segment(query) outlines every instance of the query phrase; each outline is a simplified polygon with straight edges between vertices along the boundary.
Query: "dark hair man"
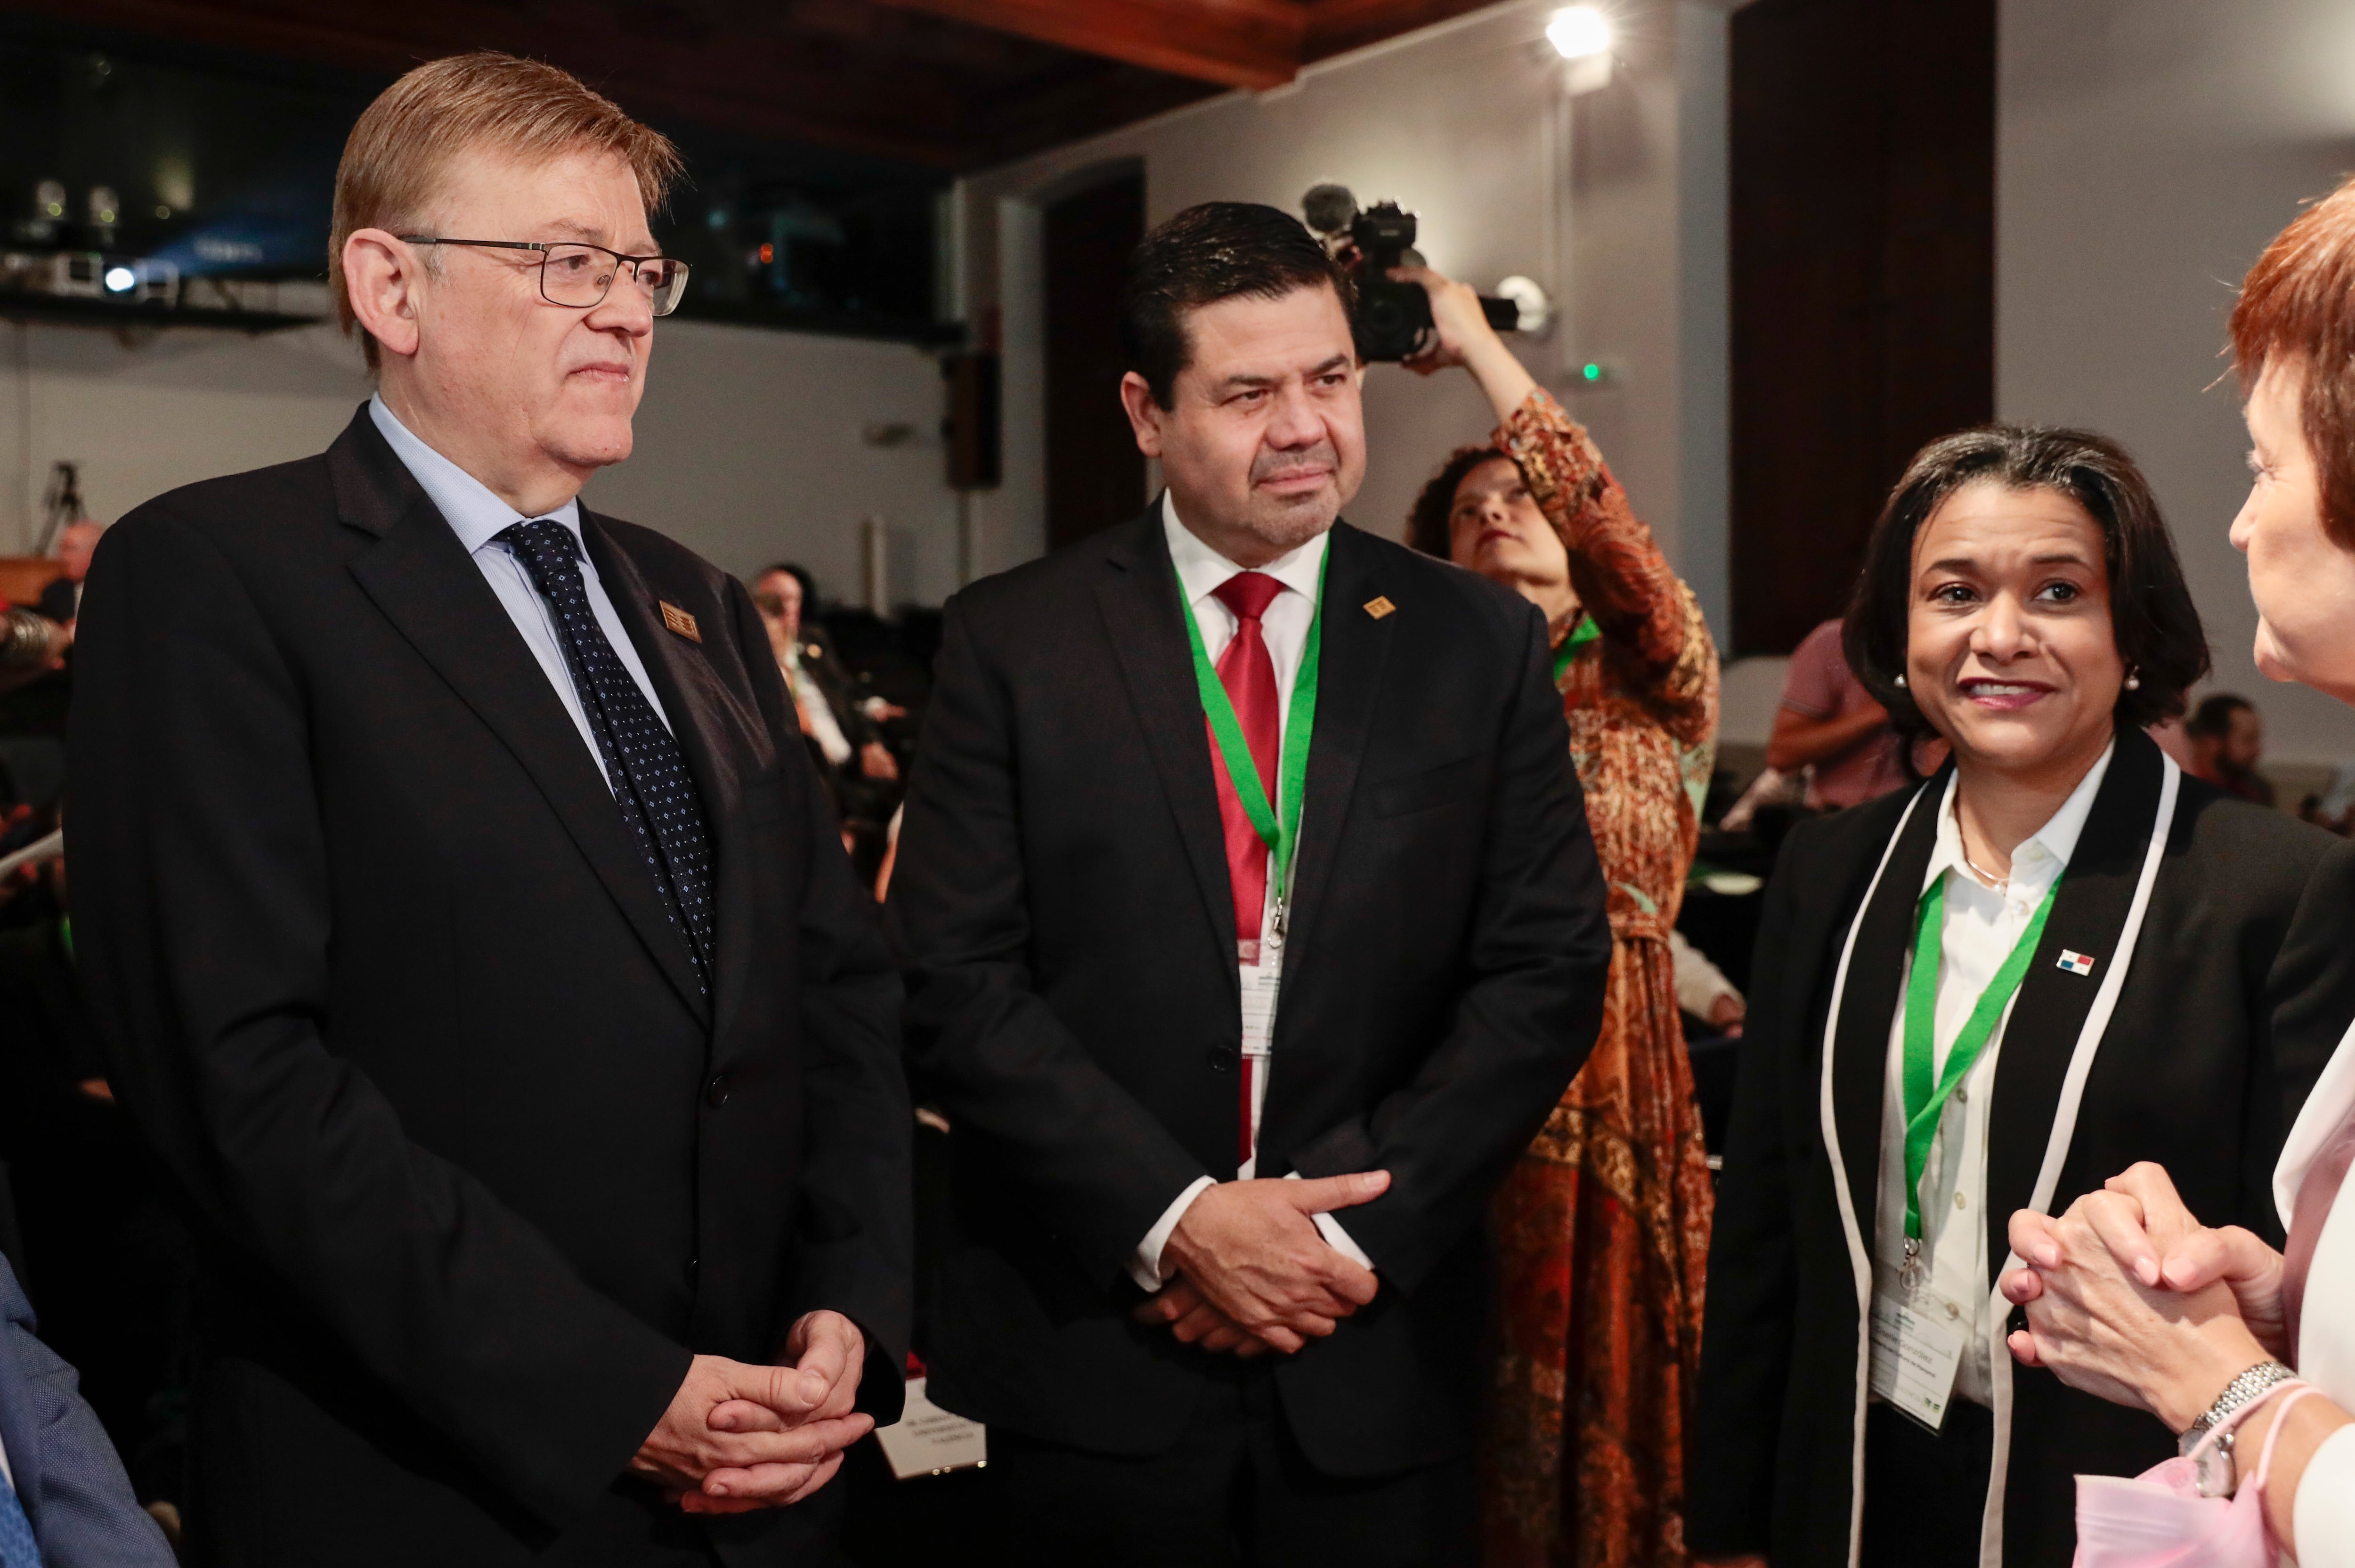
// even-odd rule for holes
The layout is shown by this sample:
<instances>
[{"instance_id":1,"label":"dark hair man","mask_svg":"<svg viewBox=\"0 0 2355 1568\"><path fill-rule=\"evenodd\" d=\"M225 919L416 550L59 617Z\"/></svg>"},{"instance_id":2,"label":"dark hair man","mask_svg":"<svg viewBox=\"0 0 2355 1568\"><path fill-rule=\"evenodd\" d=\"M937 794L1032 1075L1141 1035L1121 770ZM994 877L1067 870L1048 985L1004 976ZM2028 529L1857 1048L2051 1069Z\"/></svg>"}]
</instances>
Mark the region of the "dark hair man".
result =
<instances>
[{"instance_id":1,"label":"dark hair man","mask_svg":"<svg viewBox=\"0 0 2355 1568\"><path fill-rule=\"evenodd\" d=\"M741 585L665 538L578 505L587 477L628 455L655 318L677 302L684 269L655 255L646 213L677 167L670 144L558 69L482 53L421 66L385 91L355 126L338 175L331 272L346 321L360 326L380 389L323 456L173 492L125 517L101 545L84 624L72 732L78 935L120 1098L195 1200L209 1247L194 1419L190 1522L200 1560L260 1565L703 1564L815 1562L820 1511L795 1508L836 1473L843 1447L898 1412L910 1302L909 1107L897 1054L899 987L810 768L759 616ZM773 1510L713 1524L680 1514L692 1511Z\"/></svg>"},{"instance_id":2,"label":"dark hair man","mask_svg":"<svg viewBox=\"0 0 2355 1568\"><path fill-rule=\"evenodd\" d=\"M2257 769L2263 755L2263 720L2251 701L2236 694L2215 693L2202 699L2183 724L2194 757L2189 771L2235 796L2267 807L2275 804L2275 785Z\"/></svg>"},{"instance_id":3,"label":"dark hair man","mask_svg":"<svg viewBox=\"0 0 2355 1568\"><path fill-rule=\"evenodd\" d=\"M1471 1449L1487 1291L1481 1216L1495 1183L1544 1121L1594 1040L1611 938L1539 612L1505 590L1336 521L1364 472L1359 379L1342 279L1298 222L1272 208L1215 202L1178 214L1135 251L1124 300L1124 400L1140 448L1161 462L1168 490L1141 517L954 598L890 900L911 964L911 1051L925 1088L953 1122L958 1196L932 1367L932 1397L991 1425L991 1459L1039 1563L1453 1564L1473 1557Z\"/></svg>"}]
</instances>

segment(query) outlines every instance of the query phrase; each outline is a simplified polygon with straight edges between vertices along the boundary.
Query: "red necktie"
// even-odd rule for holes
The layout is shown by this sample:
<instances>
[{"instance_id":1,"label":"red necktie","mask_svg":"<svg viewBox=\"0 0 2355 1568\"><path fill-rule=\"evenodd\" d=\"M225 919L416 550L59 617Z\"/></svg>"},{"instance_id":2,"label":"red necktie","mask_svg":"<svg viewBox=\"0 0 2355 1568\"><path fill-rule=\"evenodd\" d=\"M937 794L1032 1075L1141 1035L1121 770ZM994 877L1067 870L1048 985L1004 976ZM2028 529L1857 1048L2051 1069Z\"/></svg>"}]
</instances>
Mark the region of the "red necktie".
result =
<instances>
[{"instance_id":1,"label":"red necktie","mask_svg":"<svg viewBox=\"0 0 2355 1568\"><path fill-rule=\"evenodd\" d=\"M1218 662L1217 672L1232 706L1272 807L1280 741L1280 713L1273 662L1263 635L1262 615L1284 586L1276 579L1253 571L1242 571L1229 579L1212 592L1239 620L1235 634ZM1240 956L1246 963L1256 963L1266 894L1269 854L1221 761L1215 768ZM1214 731L1209 740L1214 759L1220 757Z\"/></svg>"},{"instance_id":2,"label":"red necktie","mask_svg":"<svg viewBox=\"0 0 2355 1568\"><path fill-rule=\"evenodd\" d=\"M2294 1200L2293 1219L2286 1249L2282 1293L2289 1359L2295 1363L2297 1357L2305 1287L2323 1227L2337 1200L2350 1189L2344 1185L2351 1165L2355 1165L2355 1119L2350 1119L2323 1147L2307 1168Z\"/></svg>"},{"instance_id":3,"label":"red necktie","mask_svg":"<svg viewBox=\"0 0 2355 1568\"><path fill-rule=\"evenodd\" d=\"M1243 571L1212 592L1238 618L1236 632L1217 664L1218 675L1234 709L1272 810L1280 742L1280 714L1273 662L1263 638L1261 616L1284 586L1274 579L1258 572ZM1241 963L1258 964L1268 872L1269 850L1246 813L1236 785L1221 759L1215 770ZM1240 1070L1239 1166L1251 1160L1255 1149L1253 1059L1245 1056ZM1214 731L1209 739L1214 758L1221 756Z\"/></svg>"}]
</instances>

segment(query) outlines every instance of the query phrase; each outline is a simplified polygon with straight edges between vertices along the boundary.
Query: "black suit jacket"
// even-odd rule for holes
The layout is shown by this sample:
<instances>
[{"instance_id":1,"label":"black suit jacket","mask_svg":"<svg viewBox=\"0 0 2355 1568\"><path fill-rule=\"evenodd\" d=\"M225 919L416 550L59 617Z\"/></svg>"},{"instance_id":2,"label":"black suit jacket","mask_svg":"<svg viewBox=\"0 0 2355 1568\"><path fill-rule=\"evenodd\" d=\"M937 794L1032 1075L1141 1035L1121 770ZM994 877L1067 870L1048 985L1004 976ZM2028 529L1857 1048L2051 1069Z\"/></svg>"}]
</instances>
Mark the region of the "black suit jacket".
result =
<instances>
[{"instance_id":1,"label":"black suit jacket","mask_svg":"<svg viewBox=\"0 0 2355 1568\"><path fill-rule=\"evenodd\" d=\"M1687 1542L1700 1554L1764 1552L1781 1568L1848 1563L1858 1431L1860 1321L1855 1260L1875 1237L1881 1109L1891 1024L1947 773L1940 772L1899 834L1912 790L1794 829L1768 891L1711 1246L1700 1401L1689 1471ZM2288 1124L2355 1010L2355 950L2345 920L2355 905L2355 846L2186 777L2116 1006L2099 1039L2050 1203L2053 1213L2139 1159L2164 1164L2192 1211L2211 1224L2239 1223L2278 1241L2270 1176ZM2163 773L2157 746L2124 729L2014 1006L1996 1068L1987 1166L1988 1288L2007 1259L2009 1219L2030 1202L2062 1103L2063 1082L2140 880ZM2013 1366L1998 1343L1995 1371L2010 1381L2009 1422L1998 1422L2003 1562L2065 1568L2073 1555L2075 1474L2136 1475L2173 1454L2174 1436L2152 1417L2065 1388L2047 1371ZM1857 925L1827 1088L1822 1056L1836 973L1852 923ZM1853 1233L1844 1224L1834 1183L1834 1146L1856 1216ZM2062 948L2095 956L2091 977L2059 968ZM1857 913L1886 849L1887 868L1860 923Z\"/></svg>"},{"instance_id":2,"label":"black suit jacket","mask_svg":"<svg viewBox=\"0 0 2355 1568\"><path fill-rule=\"evenodd\" d=\"M909 1306L908 1105L896 1048L900 986L819 796L758 613L735 581L655 532L582 512L586 544L678 737L707 815L716 856L716 982L707 1000L591 754L487 583L363 411L325 455L173 492L128 516L101 545L81 643L70 751L77 933L118 1092L212 1228L206 1353L197 1374L193 1523L217 1559L241 1563L508 1563L565 1537L571 1562L631 1563L651 1537L701 1530L618 1477L699 1351L766 1361L802 1311L842 1309L871 1338L861 1402L886 1421L896 1413ZM787 1511L711 1529L730 1563L776 1563L806 1522ZM695 617L699 644L664 628L660 601Z\"/></svg>"},{"instance_id":3,"label":"black suit jacket","mask_svg":"<svg viewBox=\"0 0 2355 1568\"><path fill-rule=\"evenodd\" d=\"M954 1206L931 1394L952 1408L1023 1433L1107 1453L1150 1456L1176 1442L1209 1372L1209 1357L1128 1320L1139 1295L1125 1264L1167 1206L1198 1177L1234 1175L1240 1031L1234 923L1209 748L1158 507L1123 528L967 590L952 601L890 900L911 966L910 1040L922 1082L954 1124ZM1313 1463L1332 1475L1377 1475L1463 1453L1481 1386L1489 1267L1480 1224L1486 1200L1593 1048L1610 949L1603 891L1536 610L1485 580L1337 523L1331 535L1322 613L1322 676L1306 775L1294 910L1258 1168L1263 1176L1390 1170L1388 1194L1338 1216L1380 1275L1377 1302L1274 1371L1289 1420Z\"/></svg>"}]
</instances>

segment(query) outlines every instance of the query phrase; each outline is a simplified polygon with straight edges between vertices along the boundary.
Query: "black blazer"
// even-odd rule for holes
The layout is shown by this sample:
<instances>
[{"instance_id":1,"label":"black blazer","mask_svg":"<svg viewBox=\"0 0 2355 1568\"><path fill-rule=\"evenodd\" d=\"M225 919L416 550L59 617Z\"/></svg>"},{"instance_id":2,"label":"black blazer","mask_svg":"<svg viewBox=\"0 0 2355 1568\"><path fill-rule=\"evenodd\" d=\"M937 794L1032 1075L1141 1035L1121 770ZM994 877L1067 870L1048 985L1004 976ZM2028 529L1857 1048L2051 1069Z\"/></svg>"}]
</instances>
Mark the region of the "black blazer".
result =
<instances>
[{"instance_id":1,"label":"black blazer","mask_svg":"<svg viewBox=\"0 0 2355 1568\"><path fill-rule=\"evenodd\" d=\"M1101 1452L1148 1456L1174 1444L1196 1401L1210 1358L1127 1317L1139 1297L1126 1261L1170 1202L1198 1177L1234 1175L1240 1031L1233 915L1209 749L1158 507L1126 526L965 591L951 602L890 901L911 966L910 1040L917 1069L954 1125L954 1205L931 1396L993 1424ZM1331 535L1322 613L1322 677L1307 772L1293 920L1258 1168L1264 1176L1391 1170L1390 1192L1339 1217L1382 1279L1376 1303L1274 1371L1293 1430L1320 1470L1354 1477L1393 1471L1465 1452L1479 1392L1489 1267L1480 1222L1487 1199L1593 1048L1611 946L1601 885L1537 611L1485 580L1337 523Z\"/></svg>"},{"instance_id":2,"label":"black blazer","mask_svg":"<svg viewBox=\"0 0 2355 1568\"><path fill-rule=\"evenodd\" d=\"M678 736L708 816L716 856L717 978L707 1001L589 749L477 568L362 411L324 456L177 490L138 509L105 536L82 628L70 748L76 929L116 1089L209 1223L209 1283L196 1413L192 1523L216 1559L241 1563L517 1563L561 1536L579 1563L634 1563L650 1537L698 1530L619 1475L700 1351L767 1361L799 1313L824 1306L852 1315L871 1339L861 1403L894 1418L910 1310L909 1108L896 1047L900 985L819 795L759 615L735 581L655 532L582 512L585 542ZM781 1563L805 1523L786 1510L711 1529L730 1563ZM694 616L700 642L665 629L661 601Z\"/></svg>"},{"instance_id":3,"label":"black blazer","mask_svg":"<svg viewBox=\"0 0 2355 1568\"><path fill-rule=\"evenodd\" d=\"M1849 1563L1863 1408L1860 1284L1874 1233L1888 1036L1947 771L1923 785L1795 829L1767 893L1710 1253L1702 1375L1689 1475L1687 1541L1698 1554L1765 1552L1779 1568ZM2164 1164L2193 1211L2211 1223L2238 1222L2277 1240L2270 1176L2289 1121L2355 1010L2355 947L2343 922L2355 904L2355 846L2184 776L2115 1007L2096 1041L2047 1211L2054 1212L2139 1159ZM2066 1078L2140 882L2167 763L2141 731L2125 728L2015 1004L1996 1071L1987 1168L1988 1289L2009 1257L2008 1222L2030 1200L2053 1140ZM2002 1562L2064 1568L2073 1555L2075 1474L2135 1475L2173 1454L2173 1435L2150 1416L2065 1388L2048 1372L2012 1364L1997 1322L1993 1359L1998 1393L1996 1477ZM1827 1087L1822 1052L1836 976L1852 924L1855 930ZM2058 967L2062 947L2096 957L2091 977ZM1844 1179L1855 1222L1843 1221L1835 1176ZM1869 909L1857 915L1886 851L1886 865Z\"/></svg>"}]
</instances>

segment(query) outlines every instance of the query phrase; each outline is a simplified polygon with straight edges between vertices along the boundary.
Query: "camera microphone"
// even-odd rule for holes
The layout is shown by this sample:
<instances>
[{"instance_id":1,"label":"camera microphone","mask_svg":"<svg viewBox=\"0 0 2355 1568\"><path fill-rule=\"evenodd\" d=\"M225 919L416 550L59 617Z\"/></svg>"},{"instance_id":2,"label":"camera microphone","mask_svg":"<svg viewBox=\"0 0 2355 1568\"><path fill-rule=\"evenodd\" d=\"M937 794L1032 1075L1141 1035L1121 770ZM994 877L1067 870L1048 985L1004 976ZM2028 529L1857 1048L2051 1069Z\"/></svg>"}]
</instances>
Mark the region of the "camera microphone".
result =
<instances>
[{"instance_id":1,"label":"camera microphone","mask_svg":"<svg viewBox=\"0 0 2355 1568\"><path fill-rule=\"evenodd\" d=\"M1303 210L1308 227L1321 234L1337 236L1348 233L1359 212L1359 204L1348 187L1326 182L1311 187L1303 197Z\"/></svg>"}]
</instances>

